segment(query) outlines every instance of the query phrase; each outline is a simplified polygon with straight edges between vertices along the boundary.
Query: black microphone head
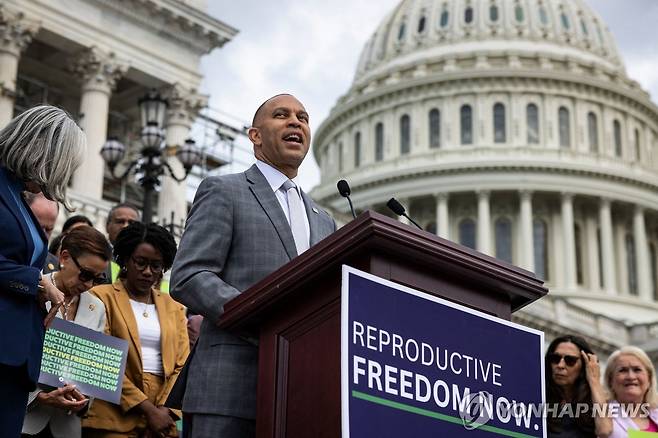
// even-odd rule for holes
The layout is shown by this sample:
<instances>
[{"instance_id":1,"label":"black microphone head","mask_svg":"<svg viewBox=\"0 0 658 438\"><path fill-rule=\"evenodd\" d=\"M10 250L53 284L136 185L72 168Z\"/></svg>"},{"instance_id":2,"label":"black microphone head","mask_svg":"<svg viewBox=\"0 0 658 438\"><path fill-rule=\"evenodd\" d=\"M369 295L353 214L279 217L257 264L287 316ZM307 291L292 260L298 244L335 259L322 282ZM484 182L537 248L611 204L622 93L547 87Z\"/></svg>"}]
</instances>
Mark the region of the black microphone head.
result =
<instances>
[{"instance_id":1,"label":"black microphone head","mask_svg":"<svg viewBox=\"0 0 658 438\"><path fill-rule=\"evenodd\" d=\"M400 215L404 215L405 213L405 209L395 198L391 198L386 204L388 208L392 210L395 214Z\"/></svg>"},{"instance_id":2,"label":"black microphone head","mask_svg":"<svg viewBox=\"0 0 658 438\"><path fill-rule=\"evenodd\" d=\"M342 179L337 182L337 188L342 197L346 197L350 196L351 192L349 185L346 180Z\"/></svg>"}]
</instances>

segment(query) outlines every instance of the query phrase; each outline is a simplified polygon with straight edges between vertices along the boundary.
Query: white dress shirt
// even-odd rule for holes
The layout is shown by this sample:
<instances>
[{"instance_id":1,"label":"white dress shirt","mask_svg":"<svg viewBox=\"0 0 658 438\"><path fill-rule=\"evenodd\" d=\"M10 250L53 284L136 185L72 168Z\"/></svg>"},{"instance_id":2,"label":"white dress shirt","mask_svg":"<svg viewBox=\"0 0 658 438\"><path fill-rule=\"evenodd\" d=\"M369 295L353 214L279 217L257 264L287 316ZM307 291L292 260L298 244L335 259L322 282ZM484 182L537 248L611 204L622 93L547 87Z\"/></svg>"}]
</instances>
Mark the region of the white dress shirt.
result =
<instances>
[{"instance_id":1,"label":"white dress shirt","mask_svg":"<svg viewBox=\"0 0 658 438\"><path fill-rule=\"evenodd\" d=\"M286 192L281 189L282 184L289 178L277 169L257 159L256 165L268 182L276 196L288 222L290 224L288 201ZM305 207L303 210L303 216L307 238L310 240L310 227L306 209ZM293 179L302 202L304 205L304 199L301 194L301 190L298 183Z\"/></svg>"}]
</instances>

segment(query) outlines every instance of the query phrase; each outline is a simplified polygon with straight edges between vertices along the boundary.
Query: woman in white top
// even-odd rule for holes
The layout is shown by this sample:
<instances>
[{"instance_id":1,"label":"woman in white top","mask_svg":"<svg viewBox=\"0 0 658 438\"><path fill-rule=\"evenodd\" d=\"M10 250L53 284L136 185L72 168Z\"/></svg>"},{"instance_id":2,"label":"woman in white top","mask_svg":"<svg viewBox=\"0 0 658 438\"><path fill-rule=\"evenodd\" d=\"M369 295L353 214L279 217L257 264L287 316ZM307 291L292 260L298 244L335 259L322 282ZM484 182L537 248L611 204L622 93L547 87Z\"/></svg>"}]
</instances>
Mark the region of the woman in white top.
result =
<instances>
[{"instance_id":1,"label":"woman in white top","mask_svg":"<svg viewBox=\"0 0 658 438\"><path fill-rule=\"evenodd\" d=\"M101 331L105 328L105 307L99 299L87 291L94 285L105 283L105 271L111 256L111 247L103 234L91 227L85 226L74 229L63 238L59 259L59 270L43 276L65 294L64 302L56 316L94 330ZM88 409L90 401L72 385L67 384L60 388L54 388L39 384L37 389L29 394L27 410L22 429L23 436L51 436L57 438L75 438L81 436L81 427L80 416Z\"/></svg>"},{"instance_id":2,"label":"woman in white top","mask_svg":"<svg viewBox=\"0 0 658 438\"><path fill-rule=\"evenodd\" d=\"M127 340L129 347L121 400L119 406L97 400L83 422L86 437L150 436L167 437L178 436L174 421L180 417L180 412L171 410L163 406L189 352L189 343L184 308L167 294L155 289L165 271L171 267L176 251L175 241L167 229L155 224L144 224L136 222L123 229L117 237L114 248L115 260L121 269L118 280L114 284L98 286L92 290L105 304L107 315L106 333Z\"/></svg>"}]
</instances>

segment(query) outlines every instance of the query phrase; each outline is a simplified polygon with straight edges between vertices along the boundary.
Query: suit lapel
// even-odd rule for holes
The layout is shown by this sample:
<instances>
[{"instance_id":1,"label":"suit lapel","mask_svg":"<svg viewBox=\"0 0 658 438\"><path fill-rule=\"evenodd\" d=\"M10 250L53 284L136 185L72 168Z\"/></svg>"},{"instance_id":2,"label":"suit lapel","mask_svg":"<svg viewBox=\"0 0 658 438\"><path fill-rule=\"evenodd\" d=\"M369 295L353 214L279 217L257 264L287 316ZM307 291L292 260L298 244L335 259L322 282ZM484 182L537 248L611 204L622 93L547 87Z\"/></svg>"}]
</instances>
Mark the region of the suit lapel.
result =
<instances>
[{"instance_id":1,"label":"suit lapel","mask_svg":"<svg viewBox=\"0 0 658 438\"><path fill-rule=\"evenodd\" d=\"M142 360L141 351L141 345L137 325L132 307L129 300L128 294L123 285L119 280L113 284L115 296L119 310L128 328L131 340L136 348L139 358L140 364Z\"/></svg>"},{"instance_id":2,"label":"suit lapel","mask_svg":"<svg viewBox=\"0 0 658 438\"><path fill-rule=\"evenodd\" d=\"M297 252L291 230L280 204L266 179L255 164L245 172L247 180L250 184L249 188L254 195L275 228L290 259L292 259L297 256Z\"/></svg>"},{"instance_id":3,"label":"suit lapel","mask_svg":"<svg viewBox=\"0 0 658 438\"><path fill-rule=\"evenodd\" d=\"M320 215L317 209L313 205L312 201L308 195L303 191L301 191L304 204L307 216L309 221L310 235L310 247L316 244L323 238L319 234L320 224L321 226L321 220Z\"/></svg>"},{"instance_id":4,"label":"suit lapel","mask_svg":"<svg viewBox=\"0 0 658 438\"><path fill-rule=\"evenodd\" d=\"M160 325L161 335L161 355L163 368L165 376L170 375L174 370L168 368L174 361L174 346L171 339L175 339L175 337L170 324L171 319L171 315L168 315L164 299L161 292L156 290L152 290L153 301L155 305ZM169 342L165 342L166 339Z\"/></svg>"}]
</instances>

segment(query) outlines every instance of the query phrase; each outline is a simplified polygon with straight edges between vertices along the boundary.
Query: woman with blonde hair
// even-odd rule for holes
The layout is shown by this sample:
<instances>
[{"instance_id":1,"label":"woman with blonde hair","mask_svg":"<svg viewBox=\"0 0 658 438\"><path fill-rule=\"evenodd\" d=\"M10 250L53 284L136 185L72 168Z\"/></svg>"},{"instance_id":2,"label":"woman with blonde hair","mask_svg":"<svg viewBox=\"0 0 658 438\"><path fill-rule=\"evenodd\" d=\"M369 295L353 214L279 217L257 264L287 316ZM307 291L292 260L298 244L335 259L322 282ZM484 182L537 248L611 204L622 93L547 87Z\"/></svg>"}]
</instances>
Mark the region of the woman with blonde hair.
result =
<instances>
[{"instance_id":1,"label":"woman with blonde hair","mask_svg":"<svg viewBox=\"0 0 658 438\"><path fill-rule=\"evenodd\" d=\"M66 194L68 183L75 169L81 164L86 148L86 137L73 119L61 109L45 105L32 108L15 117L0 132L0 222L3 228L0 237L0 346L0 387L4 391L0 402L0 428L3 437L20 437L29 392L35 388L39 374L45 326L55 315L64 301L64 294L40 275L47 252L46 237L22 195L22 191L41 192L50 199L60 202L70 209ZM51 312L46 315L46 302L52 303Z\"/></svg>"},{"instance_id":2,"label":"woman with blonde hair","mask_svg":"<svg viewBox=\"0 0 658 438\"><path fill-rule=\"evenodd\" d=\"M654 367L650 359L642 349L632 346L626 346L614 352L608 359L604 379L612 401L609 406L613 419L613 430L609 437L614 438L624 438L628 437L629 430L640 430L648 432L658 432L658 395L656 387L656 376Z\"/></svg>"}]
</instances>

